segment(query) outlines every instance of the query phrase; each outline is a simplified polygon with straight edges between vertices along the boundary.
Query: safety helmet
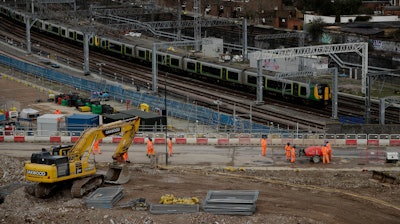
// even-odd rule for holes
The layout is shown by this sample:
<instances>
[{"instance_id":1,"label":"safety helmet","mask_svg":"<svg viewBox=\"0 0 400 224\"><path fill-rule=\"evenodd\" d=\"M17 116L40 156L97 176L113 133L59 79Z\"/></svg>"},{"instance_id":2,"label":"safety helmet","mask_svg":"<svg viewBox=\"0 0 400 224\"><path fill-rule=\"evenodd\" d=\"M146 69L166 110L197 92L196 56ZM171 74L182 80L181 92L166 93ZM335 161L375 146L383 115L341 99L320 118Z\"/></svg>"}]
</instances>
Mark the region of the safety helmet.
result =
<instances>
[{"instance_id":1,"label":"safety helmet","mask_svg":"<svg viewBox=\"0 0 400 224\"><path fill-rule=\"evenodd\" d=\"M326 144L323 145L326 146Z\"/></svg>"}]
</instances>

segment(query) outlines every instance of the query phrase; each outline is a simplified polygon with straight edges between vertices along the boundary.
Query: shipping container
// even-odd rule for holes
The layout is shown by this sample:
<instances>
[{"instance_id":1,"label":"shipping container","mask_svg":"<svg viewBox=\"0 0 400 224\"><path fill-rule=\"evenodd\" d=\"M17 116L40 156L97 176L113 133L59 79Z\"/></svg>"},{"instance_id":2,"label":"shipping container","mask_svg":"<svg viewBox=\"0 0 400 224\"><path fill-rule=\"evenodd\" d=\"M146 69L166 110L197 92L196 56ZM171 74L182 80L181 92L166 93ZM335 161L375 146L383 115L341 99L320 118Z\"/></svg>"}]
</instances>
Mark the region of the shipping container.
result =
<instances>
[{"instance_id":1,"label":"shipping container","mask_svg":"<svg viewBox=\"0 0 400 224\"><path fill-rule=\"evenodd\" d=\"M83 131L88 128L92 127L96 127L99 126L99 115L93 114L74 114L66 118L66 125L67 131Z\"/></svg>"}]
</instances>

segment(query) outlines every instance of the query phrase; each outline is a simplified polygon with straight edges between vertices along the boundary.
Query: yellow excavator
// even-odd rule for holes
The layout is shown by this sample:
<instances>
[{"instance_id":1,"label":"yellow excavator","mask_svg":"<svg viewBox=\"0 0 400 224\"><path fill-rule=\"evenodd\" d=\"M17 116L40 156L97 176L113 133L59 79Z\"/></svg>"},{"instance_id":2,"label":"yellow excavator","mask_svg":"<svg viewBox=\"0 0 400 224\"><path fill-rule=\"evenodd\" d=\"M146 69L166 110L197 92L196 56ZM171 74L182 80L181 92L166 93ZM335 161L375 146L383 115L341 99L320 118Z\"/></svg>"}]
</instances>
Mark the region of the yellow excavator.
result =
<instances>
[{"instance_id":1,"label":"yellow excavator","mask_svg":"<svg viewBox=\"0 0 400 224\"><path fill-rule=\"evenodd\" d=\"M133 141L133 139L139 128L140 122L140 118L136 117L128 120L118 121L90 128L85 130L75 144L68 146L61 146L54 149L50 152L44 149L40 152L32 154L30 161L26 161L24 165L24 171L25 179L37 183L32 187L27 189L30 194L40 198L47 197L62 187L71 187L71 195L74 197L81 197L87 193L103 185L104 182L112 184L123 184L129 182L129 172L123 157L128 150ZM93 154L92 154L94 142L103 138L118 134L122 135L121 139L112 157L113 161L109 166L108 170L105 175L97 173Z\"/></svg>"}]
</instances>

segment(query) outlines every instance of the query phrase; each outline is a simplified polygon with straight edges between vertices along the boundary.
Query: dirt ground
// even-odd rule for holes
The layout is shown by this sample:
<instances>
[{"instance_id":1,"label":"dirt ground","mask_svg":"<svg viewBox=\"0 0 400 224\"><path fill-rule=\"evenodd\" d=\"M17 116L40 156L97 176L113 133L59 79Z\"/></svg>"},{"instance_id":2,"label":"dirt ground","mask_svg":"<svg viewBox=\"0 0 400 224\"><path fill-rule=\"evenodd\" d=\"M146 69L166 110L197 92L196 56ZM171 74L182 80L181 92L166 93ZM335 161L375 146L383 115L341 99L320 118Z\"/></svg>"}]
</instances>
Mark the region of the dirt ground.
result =
<instances>
[{"instance_id":1,"label":"dirt ground","mask_svg":"<svg viewBox=\"0 0 400 224\"><path fill-rule=\"evenodd\" d=\"M328 166L313 166L308 163L298 164L294 167L287 169L287 163L283 166L268 165L270 169L261 169L264 167L247 167L242 171L236 170L232 171L220 166L215 166L210 162L204 162L193 165L178 164L162 169L150 169L147 164L136 163L129 165L131 181L123 185L124 197L111 209L87 207L84 202L87 197L81 199L71 198L68 188L47 199L34 198L25 192L25 188L31 184L24 180L22 163L30 157L0 155L0 190L5 196L4 201L0 206L0 223L143 223L147 224L166 223L232 224L271 223L357 223L368 224L400 222L400 185L381 183L372 179L372 167L365 165L361 170L355 161L335 161ZM246 216L212 214L202 211L202 204L209 190L254 190L259 192L255 214ZM177 197L199 197L200 211L196 213L152 215L149 211L136 211L130 208L118 208L120 204L139 198L145 198L148 204L158 204L161 196L167 194L173 194ZM13 102L25 108L29 106L35 108L37 96L37 90L20 83L0 80L0 92L2 102ZM386 172L400 179L400 168ZM107 167L107 163L98 163L99 170L104 171ZM47 108L36 106L40 110L52 112ZM381 166L384 170L385 164L371 164L371 166ZM12 153L18 153L18 147L14 147Z\"/></svg>"}]
</instances>

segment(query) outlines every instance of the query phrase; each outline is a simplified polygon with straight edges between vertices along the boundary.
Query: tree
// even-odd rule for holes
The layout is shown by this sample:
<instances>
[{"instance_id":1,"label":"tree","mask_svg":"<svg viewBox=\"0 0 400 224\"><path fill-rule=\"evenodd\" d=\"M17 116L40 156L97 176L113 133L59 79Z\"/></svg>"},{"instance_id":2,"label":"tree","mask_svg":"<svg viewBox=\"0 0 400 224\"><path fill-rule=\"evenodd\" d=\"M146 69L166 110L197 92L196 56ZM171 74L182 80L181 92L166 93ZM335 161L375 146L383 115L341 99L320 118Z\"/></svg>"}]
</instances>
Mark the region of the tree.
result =
<instances>
[{"instance_id":1,"label":"tree","mask_svg":"<svg viewBox=\"0 0 400 224\"><path fill-rule=\"evenodd\" d=\"M296 0L298 1L294 4L299 7L300 10L307 11L313 11L321 15L327 16L334 15L349 15L356 14L360 11L359 10L362 5L362 0Z\"/></svg>"},{"instance_id":2,"label":"tree","mask_svg":"<svg viewBox=\"0 0 400 224\"><path fill-rule=\"evenodd\" d=\"M313 21L307 25L306 29L308 33L312 36L313 41L317 41L322 33L323 31L323 29L326 24L323 20L322 18L315 18L317 19L313 19Z\"/></svg>"}]
</instances>

